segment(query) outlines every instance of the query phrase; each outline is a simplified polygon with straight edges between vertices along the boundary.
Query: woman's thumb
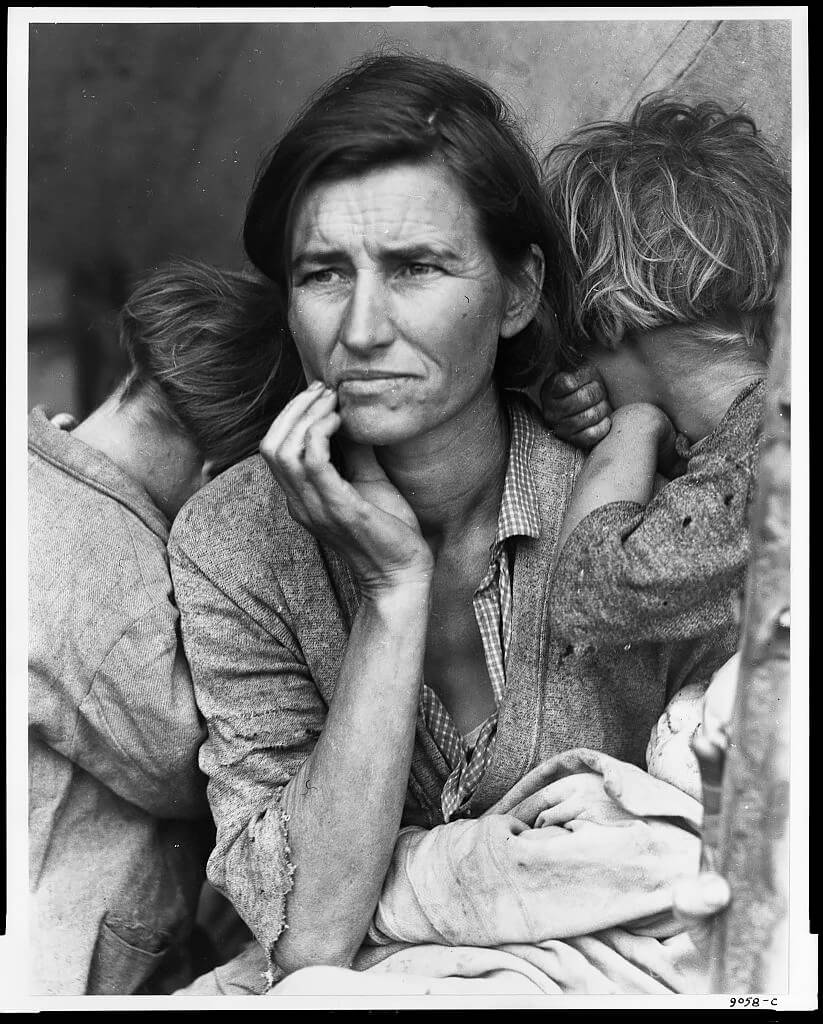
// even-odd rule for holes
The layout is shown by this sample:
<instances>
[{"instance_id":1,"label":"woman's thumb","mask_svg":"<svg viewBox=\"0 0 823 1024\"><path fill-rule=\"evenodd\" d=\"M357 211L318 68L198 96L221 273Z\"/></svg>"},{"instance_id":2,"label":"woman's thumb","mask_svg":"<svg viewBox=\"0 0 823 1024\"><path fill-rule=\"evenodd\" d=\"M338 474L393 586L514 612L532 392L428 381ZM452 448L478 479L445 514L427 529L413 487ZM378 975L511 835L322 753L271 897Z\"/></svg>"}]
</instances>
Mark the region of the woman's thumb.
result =
<instances>
[{"instance_id":1,"label":"woman's thumb","mask_svg":"<svg viewBox=\"0 0 823 1024\"><path fill-rule=\"evenodd\" d=\"M685 925L697 949L705 949L710 940L712 922L715 916L728 906L731 900L731 890L725 878L714 872L702 872L693 877L680 880L675 886L673 892L673 911L675 918Z\"/></svg>"}]
</instances>

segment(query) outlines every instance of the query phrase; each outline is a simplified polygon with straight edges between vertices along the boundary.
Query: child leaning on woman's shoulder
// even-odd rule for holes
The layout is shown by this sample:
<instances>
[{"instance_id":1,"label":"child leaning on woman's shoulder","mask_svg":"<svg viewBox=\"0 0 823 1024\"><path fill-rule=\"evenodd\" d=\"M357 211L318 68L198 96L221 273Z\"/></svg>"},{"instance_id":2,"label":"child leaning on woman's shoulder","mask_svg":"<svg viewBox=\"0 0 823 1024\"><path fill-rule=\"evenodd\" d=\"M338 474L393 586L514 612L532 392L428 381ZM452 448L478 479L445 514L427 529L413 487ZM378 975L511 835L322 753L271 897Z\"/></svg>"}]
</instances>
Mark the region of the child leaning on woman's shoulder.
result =
<instances>
[{"instance_id":1,"label":"child leaning on woman's shoulder","mask_svg":"<svg viewBox=\"0 0 823 1024\"><path fill-rule=\"evenodd\" d=\"M743 584L749 552L747 513L755 479L773 303L789 240L790 190L780 163L748 117L708 102L693 104L655 95L640 102L629 120L587 126L551 151L546 161L548 196L561 239L560 315L570 369L547 378L543 394L544 412L557 435L591 451L578 479L560 537L553 591L553 628L574 647L646 641L668 643L700 637L733 611ZM699 794L699 778L686 741L699 724L703 689L697 686L675 696L653 734L647 757L650 771Z\"/></svg>"}]
</instances>

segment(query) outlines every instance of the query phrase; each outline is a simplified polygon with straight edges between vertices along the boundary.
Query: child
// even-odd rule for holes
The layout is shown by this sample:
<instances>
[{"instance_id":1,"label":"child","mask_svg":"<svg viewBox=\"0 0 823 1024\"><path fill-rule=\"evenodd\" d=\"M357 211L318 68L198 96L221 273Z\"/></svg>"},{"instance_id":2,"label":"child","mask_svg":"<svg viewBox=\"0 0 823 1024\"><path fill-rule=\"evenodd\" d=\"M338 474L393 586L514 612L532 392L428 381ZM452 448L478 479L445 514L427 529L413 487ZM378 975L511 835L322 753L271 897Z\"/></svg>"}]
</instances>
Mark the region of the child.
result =
<instances>
[{"instance_id":1,"label":"child","mask_svg":"<svg viewBox=\"0 0 823 1024\"><path fill-rule=\"evenodd\" d=\"M29 417L29 582L30 862L34 991L56 995L131 994L150 978L151 991L161 991L157 969L173 977L172 953L185 947L204 876L204 862L213 832L196 755L204 734L182 648L166 552L170 523L189 496L212 476L255 451L272 420L302 384L302 371L285 331L281 307L270 285L187 261L154 272L136 288L120 314L119 331L131 368L112 396L72 431L61 429L36 408ZM184 970L170 986L191 980Z\"/></svg>"},{"instance_id":2,"label":"child","mask_svg":"<svg viewBox=\"0 0 823 1024\"><path fill-rule=\"evenodd\" d=\"M549 203L558 224L564 256L560 294L566 358L577 367L549 378L543 392L544 412L558 435L592 451L578 479L561 535L553 599L553 627L572 644L625 646L643 640L669 643L701 636L723 619L733 620L749 554L747 511L754 483L769 344L768 329L781 267L787 257L790 199L786 178L749 117L727 114L715 103L690 105L660 96L641 101L628 121L587 126L552 151L546 160ZM701 780L690 743L700 721L704 689L696 685L676 694L653 731L647 754L649 772L699 797Z\"/></svg>"},{"instance_id":3,"label":"child","mask_svg":"<svg viewBox=\"0 0 823 1024\"><path fill-rule=\"evenodd\" d=\"M579 477L561 535L554 594L555 628L571 642L675 641L699 636L716 617L731 615L748 559L746 512L754 480L768 347L767 328L788 239L789 189L783 173L748 117L727 114L713 102L692 106L657 96L641 101L629 120L586 127L548 154L548 198L558 224L564 255L562 281L558 283L567 355L591 366L549 379L545 397L546 414L562 437L593 449ZM670 473L680 459L683 473L657 489L656 473ZM610 418L599 376L614 410Z\"/></svg>"}]
</instances>

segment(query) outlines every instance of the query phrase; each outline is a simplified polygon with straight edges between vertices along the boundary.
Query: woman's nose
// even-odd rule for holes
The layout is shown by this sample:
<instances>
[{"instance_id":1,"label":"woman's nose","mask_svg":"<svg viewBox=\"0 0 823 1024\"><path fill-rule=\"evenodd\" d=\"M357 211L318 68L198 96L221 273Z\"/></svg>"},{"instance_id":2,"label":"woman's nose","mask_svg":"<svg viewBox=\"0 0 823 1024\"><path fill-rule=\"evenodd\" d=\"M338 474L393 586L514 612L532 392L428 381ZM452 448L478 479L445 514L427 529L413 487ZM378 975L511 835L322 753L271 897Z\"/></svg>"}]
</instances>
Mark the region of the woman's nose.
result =
<instances>
[{"instance_id":1,"label":"woman's nose","mask_svg":"<svg viewBox=\"0 0 823 1024\"><path fill-rule=\"evenodd\" d=\"M344 346L352 351L365 352L372 348L385 346L391 343L393 335L386 288L379 275L373 272L361 272L357 274L349 298L341 331L341 341Z\"/></svg>"}]
</instances>

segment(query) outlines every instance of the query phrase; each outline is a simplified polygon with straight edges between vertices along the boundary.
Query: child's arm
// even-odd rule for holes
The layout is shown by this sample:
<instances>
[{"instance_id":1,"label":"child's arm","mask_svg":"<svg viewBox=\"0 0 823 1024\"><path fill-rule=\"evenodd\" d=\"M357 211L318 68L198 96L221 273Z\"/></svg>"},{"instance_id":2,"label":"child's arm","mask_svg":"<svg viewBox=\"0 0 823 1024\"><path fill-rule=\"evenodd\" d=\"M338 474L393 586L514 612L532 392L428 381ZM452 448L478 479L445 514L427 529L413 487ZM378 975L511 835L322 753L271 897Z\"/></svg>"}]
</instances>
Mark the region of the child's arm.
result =
<instances>
[{"instance_id":1,"label":"child's arm","mask_svg":"<svg viewBox=\"0 0 823 1024\"><path fill-rule=\"evenodd\" d=\"M675 432L670 420L658 407L643 403L625 405L612 414L611 428L605 438L594 447L577 479L571 501L562 525L558 545L559 553L575 529L590 513L603 506L619 502L629 502L643 506L648 505L653 495L658 464L667 459L674 446Z\"/></svg>"},{"instance_id":2,"label":"child's arm","mask_svg":"<svg viewBox=\"0 0 823 1024\"><path fill-rule=\"evenodd\" d=\"M603 485L596 492L581 490L572 498L571 520L563 530L565 542L557 559L552 586L552 630L558 638L572 645L606 644L623 645L644 641L670 643L703 637L734 620L736 597L743 583L749 548L747 506L755 475L756 440L754 428L747 439L720 437L716 442L692 454L684 474L667 483L648 500L651 444L648 435L639 434L635 452L623 453L624 464L612 474L615 485L608 495ZM587 479L597 475L594 463Z\"/></svg>"}]
</instances>

